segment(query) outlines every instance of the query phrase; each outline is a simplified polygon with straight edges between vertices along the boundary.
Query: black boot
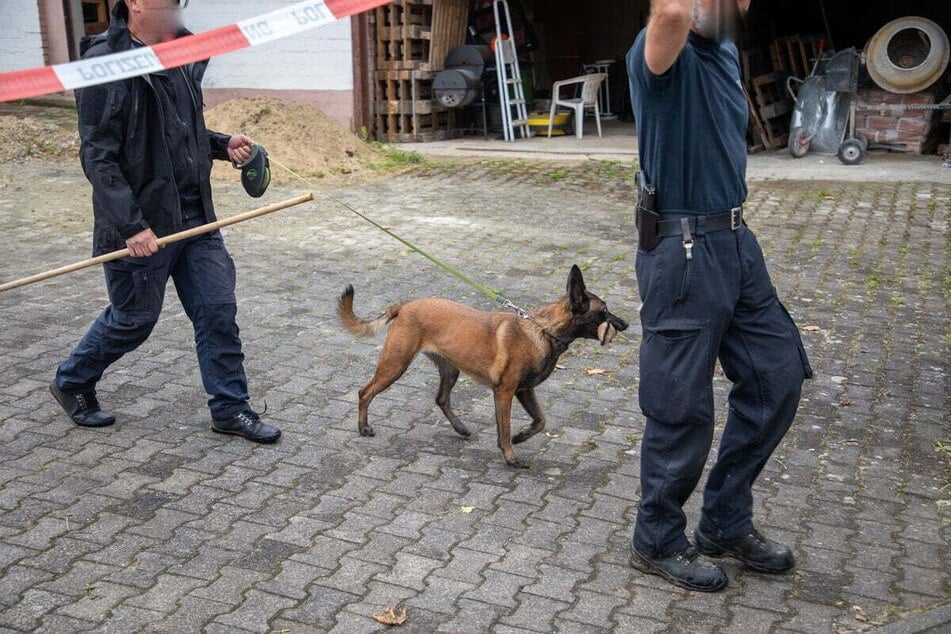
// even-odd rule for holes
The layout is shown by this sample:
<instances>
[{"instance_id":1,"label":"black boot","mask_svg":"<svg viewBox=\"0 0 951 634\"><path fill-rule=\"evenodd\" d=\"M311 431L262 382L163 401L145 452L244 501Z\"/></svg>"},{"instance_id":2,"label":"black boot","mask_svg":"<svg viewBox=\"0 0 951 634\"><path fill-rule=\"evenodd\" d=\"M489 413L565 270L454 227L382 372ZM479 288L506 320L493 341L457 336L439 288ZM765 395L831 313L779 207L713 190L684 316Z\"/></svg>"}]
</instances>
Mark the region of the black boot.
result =
<instances>
[{"instance_id":1,"label":"black boot","mask_svg":"<svg viewBox=\"0 0 951 634\"><path fill-rule=\"evenodd\" d=\"M793 568L795 564L795 558L790 548L784 544L765 538L754 527L748 535L734 540L718 540L696 530L694 536L697 549L705 555L712 557L731 557L740 561L753 570L769 573L780 573L785 572Z\"/></svg>"},{"instance_id":2,"label":"black boot","mask_svg":"<svg viewBox=\"0 0 951 634\"><path fill-rule=\"evenodd\" d=\"M715 592L721 590L727 586L729 580L726 574L719 566L699 560L699 552L692 546L687 546L684 550L666 558L660 559L647 558L631 548L630 562L633 567L645 573L658 575L678 586L692 590L704 592Z\"/></svg>"},{"instance_id":3,"label":"black boot","mask_svg":"<svg viewBox=\"0 0 951 634\"><path fill-rule=\"evenodd\" d=\"M254 442L263 443L272 443L278 440L282 432L277 428L262 422L258 414L251 410L246 410L231 418L222 420L213 420L212 425L213 431L225 434L238 435Z\"/></svg>"},{"instance_id":4,"label":"black boot","mask_svg":"<svg viewBox=\"0 0 951 634\"><path fill-rule=\"evenodd\" d=\"M50 386L50 392L70 418L79 426L93 428L109 426L115 423L115 416L102 411L98 402L95 391L78 394L67 394L58 389L54 381Z\"/></svg>"}]
</instances>

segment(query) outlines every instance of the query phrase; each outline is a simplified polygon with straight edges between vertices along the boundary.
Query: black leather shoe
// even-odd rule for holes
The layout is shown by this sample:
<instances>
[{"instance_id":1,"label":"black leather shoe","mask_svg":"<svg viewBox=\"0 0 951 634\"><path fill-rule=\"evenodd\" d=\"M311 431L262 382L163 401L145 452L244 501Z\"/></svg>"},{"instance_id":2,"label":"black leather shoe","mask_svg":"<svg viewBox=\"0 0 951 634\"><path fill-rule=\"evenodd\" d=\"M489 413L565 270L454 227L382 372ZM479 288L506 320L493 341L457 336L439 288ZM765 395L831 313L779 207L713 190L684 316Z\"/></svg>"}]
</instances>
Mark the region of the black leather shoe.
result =
<instances>
[{"instance_id":1,"label":"black leather shoe","mask_svg":"<svg viewBox=\"0 0 951 634\"><path fill-rule=\"evenodd\" d=\"M630 556L630 562L633 567L645 573L661 576L676 585L688 589L703 592L718 592L727 586L729 580L726 574L719 566L699 560L699 552L692 546L688 546L679 553L663 559L653 559L642 555L632 548Z\"/></svg>"},{"instance_id":2,"label":"black leather shoe","mask_svg":"<svg viewBox=\"0 0 951 634\"><path fill-rule=\"evenodd\" d=\"M741 538L732 540L718 540L696 530L694 536L697 549L705 555L712 557L731 557L740 561L753 570L769 573L780 573L785 572L793 568L795 564L795 558L790 548L784 544L767 539L754 528L749 534Z\"/></svg>"},{"instance_id":3,"label":"black leather shoe","mask_svg":"<svg viewBox=\"0 0 951 634\"><path fill-rule=\"evenodd\" d=\"M95 391L78 394L66 394L57 388L54 381L50 386L50 392L70 418L79 426L93 428L109 426L115 423L115 416L102 411L98 402Z\"/></svg>"},{"instance_id":4,"label":"black leather shoe","mask_svg":"<svg viewBox=\"0 0 951 634\"><path fill-rule=\"evenodd\" d=\"M263 443L273 443L281 437L281 431L277 428L262 422L258 414L251 410L247 410L231 418L223 420L213 420L212 425L213 431L224 434L238 435L254 442Z\"/></svg>"}]
</instances>

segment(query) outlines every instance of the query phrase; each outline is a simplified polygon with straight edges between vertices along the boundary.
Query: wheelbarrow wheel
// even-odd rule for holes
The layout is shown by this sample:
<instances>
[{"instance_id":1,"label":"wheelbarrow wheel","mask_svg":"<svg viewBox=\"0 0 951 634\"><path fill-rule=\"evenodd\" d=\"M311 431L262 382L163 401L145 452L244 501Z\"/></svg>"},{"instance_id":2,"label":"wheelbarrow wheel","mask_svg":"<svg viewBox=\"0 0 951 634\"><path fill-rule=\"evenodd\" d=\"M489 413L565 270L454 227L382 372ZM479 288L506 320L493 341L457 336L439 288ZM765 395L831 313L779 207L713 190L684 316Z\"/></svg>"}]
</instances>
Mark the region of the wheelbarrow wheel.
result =
<instances>
[{"instance_id":1,"label":"wheelbarrow wheel","mask_svg":"<svg viewBox=\"0 0 951 634\"><path fill-rule=\"evenodd\" d=\"M846 165L858 165L863 159L866 152L866 145L859 140L854 138L844 141L840 146L837 155L840 161Z\"/></svg>"},{"instance_id":2,"label":"wheelbarrow wheel","mask_svg":"<svg viewBox=\"0 0 951 634\"><path fill-rule=\"evenodd\" d=\"M811 139L802 128L794 128L789 135L788 149L791 155L796 158L800 158L806 155L809 149Z\"/></svg>"}]
</instances>

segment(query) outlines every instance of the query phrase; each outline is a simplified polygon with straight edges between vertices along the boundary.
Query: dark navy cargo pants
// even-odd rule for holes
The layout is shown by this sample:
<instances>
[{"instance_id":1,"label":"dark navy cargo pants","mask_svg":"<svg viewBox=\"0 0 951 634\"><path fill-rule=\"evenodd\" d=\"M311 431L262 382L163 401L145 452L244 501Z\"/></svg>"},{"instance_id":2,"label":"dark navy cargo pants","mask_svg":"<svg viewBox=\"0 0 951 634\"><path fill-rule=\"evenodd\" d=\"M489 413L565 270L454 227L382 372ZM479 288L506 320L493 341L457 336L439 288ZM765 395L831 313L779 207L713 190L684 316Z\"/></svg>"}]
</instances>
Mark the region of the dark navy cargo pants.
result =
<instances>
[{"instance_id":1,"label":"dark navy cargo pants","mask_svg":"<svg viewBox=\"0 0 951 634\"><path fill-rule=\"evenodd\" d=\"M712 443L714 424L712 379L717 358L733 386L729 396L729 411L716 462L707 479L699 527L702 532L725 540L744 536L752 527L752 485L792 423L798 406L803 380L813 376L797 327L779 300L767 272L762 251L752 231L744 225L736 231L705 232L700 218L691 261L687 261L681 237L666 237L654 251L637 250L636 271L642 304L641 315L643 338L640 350L639 402L647 421L641 447L641 493L632 545L648 557L666 557L688 546L683 506L699 482Z\"/></svg>"},{"instance_id":2,"label":"dark navy cargo pants","mask_svg":"<svg viewBox=\"0 0 951 634\"><path fill-rule=\"evenodd\" d=\"M66 393L79 393L93 390L106 369L125 354L134 350L148 338L160 316L168 279L172 278L184 309L194 326L196 348L204 388L211 397L209 405L213 419L225 419L246 410L249 397L243 362L244 358L236 320L235 267L218 231L169 245L150 258L126 258L104 264L110 304L100 315L69 358L59 366L55 380L58 388ZM190 221L185 228L199 225L202 221Z\"/></svg>"}]
</instances>

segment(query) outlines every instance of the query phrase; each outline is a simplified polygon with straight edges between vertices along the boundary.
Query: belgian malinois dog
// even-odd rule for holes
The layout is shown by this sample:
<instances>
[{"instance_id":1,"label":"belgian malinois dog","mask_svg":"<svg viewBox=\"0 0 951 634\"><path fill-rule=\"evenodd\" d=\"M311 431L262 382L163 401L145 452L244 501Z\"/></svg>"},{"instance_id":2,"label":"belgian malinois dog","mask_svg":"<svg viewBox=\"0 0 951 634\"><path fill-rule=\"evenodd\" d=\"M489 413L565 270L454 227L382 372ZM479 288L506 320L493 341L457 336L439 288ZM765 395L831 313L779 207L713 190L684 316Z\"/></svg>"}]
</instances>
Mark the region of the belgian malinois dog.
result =
<instances>
[{"instance_id":1,"label":"belgian malinois dog","mask_svg":"<svg viewBox=\"0 0 951 634\"><path fill-rule=\"evenodd\" d=\"M338 317L346 330L355 336L370 336L390 325L373 379L359 391L358 431L363 437L376 435L367 421L369 403L400 378L420 351L436 364L441 375L436 402L456 432L466 438L472 434L451 409L450 394L461 371L492 388L494 394L498 443L508 466L527 469L527 463L515 457L512 444L522 443L544 429L545 419L533 389L548 378L560 357L575 339L596 339L606 346L619 332L627 329L628 323L610 312L605 302L586 290L581 270L573 265L568 278L566 295L523 318L515 314L501 312L485 313L445 299L429 298L393 304L379 317L371 321L360 320L353 311L354 288L348 285L338 302ZM533 420L530 424L511 437L511 409L514 396Z\"/></svg>"}]
</instances>

